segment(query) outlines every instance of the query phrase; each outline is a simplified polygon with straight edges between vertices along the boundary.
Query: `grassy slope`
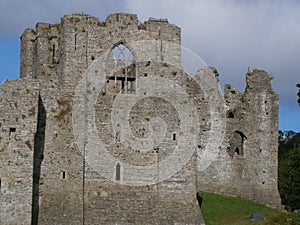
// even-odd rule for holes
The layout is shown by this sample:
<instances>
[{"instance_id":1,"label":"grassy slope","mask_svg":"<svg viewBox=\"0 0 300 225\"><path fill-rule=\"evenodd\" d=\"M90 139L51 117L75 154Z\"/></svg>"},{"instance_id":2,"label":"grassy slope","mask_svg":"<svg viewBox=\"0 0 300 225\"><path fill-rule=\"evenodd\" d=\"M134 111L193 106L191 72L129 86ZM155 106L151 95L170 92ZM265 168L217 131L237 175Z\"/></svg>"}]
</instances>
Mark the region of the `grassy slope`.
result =
<instances>
[{"instance_id":1,"label":"grassy slope","mask_svg":"<svg viewBox=\"0 0 300 225\"><path fill-rule=\"evenodd\" d=\"M249 224L262 225L300 225L300 216L295 214L291 214L283 213L281 211L269 208L263 205L259 204L253 202L248 200L220 195L209 193L202 192L197 195L202 199L201 211L205 221L206 225L245 225ZM258 213L263 214L264 220L262 221L251 221L249 218L251 213Z\"/></svg>"}]
</instances>

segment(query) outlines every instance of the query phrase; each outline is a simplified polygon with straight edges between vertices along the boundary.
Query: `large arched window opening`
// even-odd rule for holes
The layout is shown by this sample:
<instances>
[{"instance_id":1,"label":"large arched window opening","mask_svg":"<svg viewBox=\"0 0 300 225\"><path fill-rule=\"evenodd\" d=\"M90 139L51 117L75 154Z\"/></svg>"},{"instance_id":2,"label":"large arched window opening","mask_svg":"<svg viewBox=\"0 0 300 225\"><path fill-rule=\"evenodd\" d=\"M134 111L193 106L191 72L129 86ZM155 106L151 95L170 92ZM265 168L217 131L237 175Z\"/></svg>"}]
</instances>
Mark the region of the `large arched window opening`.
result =
<instances>
[{"instance_id":1,"label":"large arched window opening","mask_svg":"<svg viewBox=\"0 0 300 225\"><path fill-rule=\"evenodd\" d=\"M231 134L229 142L230 144L229 150L229 154L233 157L234 156L244 156L244 146L246 138L246 137L243 133L239 131L236 131Z\"/></svg>"},{"instance_id":2,"label":"large arched window opening","mask_svg":"<svg viewBox=\"0 0 300 225\"><path fill-rule=\"evenodd\" d=\"M120 92L126 94L134 94L136 91L136 67L134 54L132 52L127 46L120 42L112 48L108 56L107 66L106 70L108 75L107 78L106 91L111 92Z\"/></svg>"}]
</instances>

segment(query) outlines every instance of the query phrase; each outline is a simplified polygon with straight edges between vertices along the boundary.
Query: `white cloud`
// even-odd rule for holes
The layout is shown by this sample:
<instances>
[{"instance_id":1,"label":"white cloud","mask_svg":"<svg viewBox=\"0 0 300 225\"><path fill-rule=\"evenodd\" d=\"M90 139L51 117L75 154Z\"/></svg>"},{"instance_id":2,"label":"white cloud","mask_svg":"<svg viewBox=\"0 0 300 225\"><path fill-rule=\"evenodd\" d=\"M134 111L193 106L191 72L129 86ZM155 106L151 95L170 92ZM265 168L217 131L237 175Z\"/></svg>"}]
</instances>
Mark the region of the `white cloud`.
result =
<instances>
[{"instance_id":1,"label":"white cloud","mask_svg":"<svg viewBox=\"0 0 300 225\"><path fill-rule=\"evenodd\" d=\"M52 1L44 0L2 0L0 3L0 35L4 35L9 36L19 35L28 27L34 27L37 22L57 23L64 15L76 12L83 12L97 17L103 19L109 14L123 9L124 2L115 0L50 0Z\"/></svg>"},{"instance_id":2,"label":"white cloud","mask_svg":"<svg viewBox=\"0 0 300 225\"><path fill-rule=\"evenodd\" d=\"M260 1L256 0L248 1L229 0L225 1L221 0L213 0L209 1L201 0L187 0L183 1L159 0L146 1L134 0L126 0L128 11L136 12L144 20L151 16L169 18L169 21L182 27L182 44L190 49L204 59L208 64L216 67L221 75L221 84L230 83L236 86L242 91L245 85L245 79L244 75L247 70L248 66L256 68L264 69L271 73L276 78L272 81L275 91L280 95L280 121L281 125L288 124L296 129L300 130L300 127L289 121L295 120L294 116L289 119L289 115L296 115L299 111L299 107L296 102L296 96L297 90L295 84L300 82L300 28L300 2L295 0L286 1L280 0L272 0Z\"/></svg>"},{"instance_id":3,"label":"white cloud","mask_svg":"<svg viewBox=\"0 0 300 225\"><path fill-rule=\"evenodd\" d=\"M198 0L174 1L168 0L162 1L156 0L150 1L128 0L126 6L130 11L138 13L140 18L145 19L150 16L163 17L167 17L171 23L175 23L182 27L183 45L189 48L199 55L209 64L216 67L221 74L221 80L223 83L228 82L235 84L240 90L244 85L244 74L249 66L265 69L273 74L275 78L274 85L285 100L289 99L296 94L291 90L299 78L300 69L297 63L300 57L300 12L300 2L294 1L237 1L231 0L227 1L215 0L210 1ZM286 84L283 89L282 84Z\"/></svg>"},{"instance_id":4,"label":"white cloud","mask_svg":"<svg viewBox=\"0 0 300 225\"><path fill-rule=\"evenodd\" d=\"M244 74L249 66L264 69L273 74L275 78L273 82L275 89L280 95L281 107L288 109L299 110L295 100L297 91L295 84L300 82L300 28L300 1L296 0L285 1L281 0L267 0L263 1L255 0L244 1L238 0L187 0L183 1L165 0L153 0L149 1L139 0L59 0L1 0L0 5L0 36L19 36L26 27L34 27L37 22L45 22L54 23L59 22L61 17L72 12L85 12L102 20L111 13L122 11L136 13L141 21L147 20L149 17L168 18L170 23L176 24L182 28L182 44L204 59L208 64L216 67L220 74L221 84L230 83L242 90L245 84Z\"/></svg>"}]
</instances>

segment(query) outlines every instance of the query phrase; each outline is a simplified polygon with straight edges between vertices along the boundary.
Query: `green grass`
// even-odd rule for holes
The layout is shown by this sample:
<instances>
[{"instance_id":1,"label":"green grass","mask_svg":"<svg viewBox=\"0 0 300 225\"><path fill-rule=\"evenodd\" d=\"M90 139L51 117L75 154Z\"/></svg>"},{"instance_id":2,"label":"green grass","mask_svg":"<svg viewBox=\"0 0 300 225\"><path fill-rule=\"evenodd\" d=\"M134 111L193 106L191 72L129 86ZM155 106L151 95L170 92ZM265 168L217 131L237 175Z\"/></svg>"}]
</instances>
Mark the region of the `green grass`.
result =
<instances>
[{"instance_id":1,"label":"green grass","mask_svg":"<svg viewBox=\"0 0 300 225\"><path fill-rule=\"evenodd\" d=\"M226 196L203 192L197 194L201 202L201 211L206 225L245 225L249 224L254 225L300 225L300 216L293 213L284 213L279 210L272 209L264 205L253 202L248 200ZM253 221L249 219L251 214L252 213L258 213L263 215L264 220L260 221Z\"/></svg>"}]
</instances>

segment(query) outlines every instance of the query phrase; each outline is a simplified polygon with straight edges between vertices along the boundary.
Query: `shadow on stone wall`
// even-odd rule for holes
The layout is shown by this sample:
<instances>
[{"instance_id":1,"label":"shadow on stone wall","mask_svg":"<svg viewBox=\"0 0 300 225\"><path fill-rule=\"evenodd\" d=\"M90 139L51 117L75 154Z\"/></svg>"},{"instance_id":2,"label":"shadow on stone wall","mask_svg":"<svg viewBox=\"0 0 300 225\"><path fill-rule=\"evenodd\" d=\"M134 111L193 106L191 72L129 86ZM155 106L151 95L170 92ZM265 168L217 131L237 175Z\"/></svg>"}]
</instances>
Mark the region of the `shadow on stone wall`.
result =
<instances>
[{"instance_id":1,"label":"shadow on stone wall","mask_svg":"<svg viewBox=\"0 0 300 225\"><path fill-rule=\"evenodd\" d=\"M200 195L199 191L197 194L196 193L198 203L200 208L201 208L203 199Z\"/></svg>"},{"instance_id":2,"label":"shadow on stone wall","mask_svg":"<svg viewBox=\"0 0 300 225\"><path fill-rule=\"evenodd\" d=\"M39 193L40 183L41 166L44 156L45 135L46 123L46 112L41 96L39 96L38 105L37 129L34 139L34 155L33 164L34 162L33 169L33 184L32 189L33 187L32 194L32 214L31 225L37 225L38 223L39 207Z\"/></svg>"}]
</instances>

